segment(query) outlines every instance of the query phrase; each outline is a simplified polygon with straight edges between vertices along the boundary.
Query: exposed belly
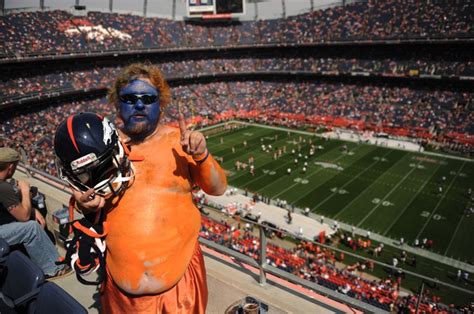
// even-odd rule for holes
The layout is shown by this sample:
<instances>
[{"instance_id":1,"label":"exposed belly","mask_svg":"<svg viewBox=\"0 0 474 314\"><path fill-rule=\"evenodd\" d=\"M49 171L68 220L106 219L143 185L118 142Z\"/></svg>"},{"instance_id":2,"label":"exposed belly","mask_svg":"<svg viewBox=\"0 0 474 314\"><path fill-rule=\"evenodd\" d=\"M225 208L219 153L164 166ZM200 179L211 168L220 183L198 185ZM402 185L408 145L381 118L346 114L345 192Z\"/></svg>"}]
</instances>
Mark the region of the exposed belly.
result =
<instances>
[{"instance_id":1,"label":"exposed belly","mask_svg":"<svg viewBox=\"0 0 474 314\"><path fill-rule=\"evenodd\" d=\"M110 212L107 217L110 229L107 239L107 265L114 282L123 290L133 295L156 294L167 290L174 286L184 274L194 252L200 226L200 216L199 212L192 202L190 193L160 189L154 188L141 188L139 195L133 192L138 190L134 188L126 192L119 206Z\"/></svg>"}]
</instances>

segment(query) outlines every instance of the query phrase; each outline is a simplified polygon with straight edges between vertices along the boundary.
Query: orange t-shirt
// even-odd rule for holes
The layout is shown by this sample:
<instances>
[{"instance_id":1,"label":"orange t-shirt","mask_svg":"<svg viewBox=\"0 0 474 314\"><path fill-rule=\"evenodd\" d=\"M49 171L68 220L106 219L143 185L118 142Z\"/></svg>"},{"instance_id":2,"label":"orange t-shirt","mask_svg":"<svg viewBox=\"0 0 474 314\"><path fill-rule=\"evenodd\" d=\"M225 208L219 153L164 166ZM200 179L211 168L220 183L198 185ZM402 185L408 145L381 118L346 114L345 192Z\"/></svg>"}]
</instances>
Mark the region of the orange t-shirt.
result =
<instances>
[{"instance_id":1,"label":"orange t-shirt","mask_svg":"<svg viewBox=\"0 0 474 314\"><path fill-rule=\"evenodd\" d=\"M132 156L136 154L144 157L144 161L134 162L135 172L135 181L125 192L117 207L109 212L106 219L109 225L109 233L107 237L107 266L113 280L122 290L133 295L156 294L167 290L174 286L184 274L195 250L201 219L200 214L192 200L191 190L193 183L197 183L205 191L212 194L213 184L226 184L225 174L212 156L200 165L196 165L192 158L183 151L180 144L180 134L178 129L160 125L157 133L142 143L132 146Z\"/></svg>"}]
</instances>

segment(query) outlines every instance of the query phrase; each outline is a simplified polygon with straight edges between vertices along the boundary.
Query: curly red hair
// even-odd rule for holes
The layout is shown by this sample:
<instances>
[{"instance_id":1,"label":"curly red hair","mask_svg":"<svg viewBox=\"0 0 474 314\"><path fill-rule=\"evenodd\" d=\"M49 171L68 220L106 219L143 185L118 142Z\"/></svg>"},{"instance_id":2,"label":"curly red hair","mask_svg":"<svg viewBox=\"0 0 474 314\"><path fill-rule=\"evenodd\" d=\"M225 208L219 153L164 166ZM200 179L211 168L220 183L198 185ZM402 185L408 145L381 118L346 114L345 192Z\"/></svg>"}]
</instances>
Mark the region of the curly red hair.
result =
<instances>
[{"instance_id":1,"label":"curly red hair","mask_svg":"<svg viewBox=\"0 0 474 314\"><path fill-rule=\"evenodd\" d=\"M162 111L171 102L171 91L161 71L155 66L142 63L135 63L126 67L118 77L117 77L108 93L108 97L109 103L113 105L117 110L119 105L119 96L120 90L134 80L142 78L146 78L150 80L153 85L160 93L160 106Z\"/></svg>"}]
</instances>

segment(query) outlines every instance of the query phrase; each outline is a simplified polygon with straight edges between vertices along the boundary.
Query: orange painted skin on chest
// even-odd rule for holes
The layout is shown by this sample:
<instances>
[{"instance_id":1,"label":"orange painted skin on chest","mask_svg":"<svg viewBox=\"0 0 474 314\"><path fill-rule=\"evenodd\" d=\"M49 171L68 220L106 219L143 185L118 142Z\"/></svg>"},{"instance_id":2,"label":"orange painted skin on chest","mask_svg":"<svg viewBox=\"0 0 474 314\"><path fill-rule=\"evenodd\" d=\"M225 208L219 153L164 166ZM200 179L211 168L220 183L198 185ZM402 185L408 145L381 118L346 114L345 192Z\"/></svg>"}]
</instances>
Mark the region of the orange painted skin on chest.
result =
<instances>
[{"instance_id":1,"label":"orange painted skin on chest","mask_svg":"<svg viewBox=\"0 0 474 314\"><path fill-rule=\"evenodd\" d=\"M200 213L192 201L191 188L194 181L206 192L212 194L216 187L226 186L225 174L215 160L211 157L199 166L182 149L179 142L180 136L178 129L164 126L160 126L157 133L143 143L132 146L132 153L145 157L144 161L134 162L136 173L134 183L125 192L117 207L109 212L106 219L110 230L107 240L107 266L114 281L121 289L133 295L156 294L167 290L174 286L184 274L194 252L200 226Z\"/></svg>"}]
</instances>

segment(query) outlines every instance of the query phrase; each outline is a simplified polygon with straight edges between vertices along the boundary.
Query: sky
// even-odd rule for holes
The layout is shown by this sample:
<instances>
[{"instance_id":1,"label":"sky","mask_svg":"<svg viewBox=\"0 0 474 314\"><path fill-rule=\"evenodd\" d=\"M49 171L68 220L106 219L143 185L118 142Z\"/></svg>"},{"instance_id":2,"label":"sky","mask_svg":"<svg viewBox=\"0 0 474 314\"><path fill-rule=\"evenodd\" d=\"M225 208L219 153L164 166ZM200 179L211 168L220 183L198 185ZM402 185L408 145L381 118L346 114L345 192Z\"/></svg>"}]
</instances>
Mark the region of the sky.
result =
<instances>
[{"instance_id":1,"label":"sky","mask_svg":"<svg viewBox=\"0 0 474 314\"><path fill-rule=\"evenodd\" d=\"M283 6L287 17L288 16L299 14L310 11L312 5L314 9L316 9L340 2L339 0L254 0L250 3L246 0L246 14L240 18L244 20L281 18L283 15ZM80 5L85 5L88 10L109 12L109 0L44 0L45 6L54 9L70 10L78 1ZM173 0L148 0L148 16L154 16L171 18L173 15ZM113 0L113 11L119 13L143 14L143 0L137 0L133 1L127 0ZM31 7L39 8L40 0L5 0L5 9ZM186 0L176 0L175 19L181 19L186 13Z\"/></svg>"}]
</instances>

